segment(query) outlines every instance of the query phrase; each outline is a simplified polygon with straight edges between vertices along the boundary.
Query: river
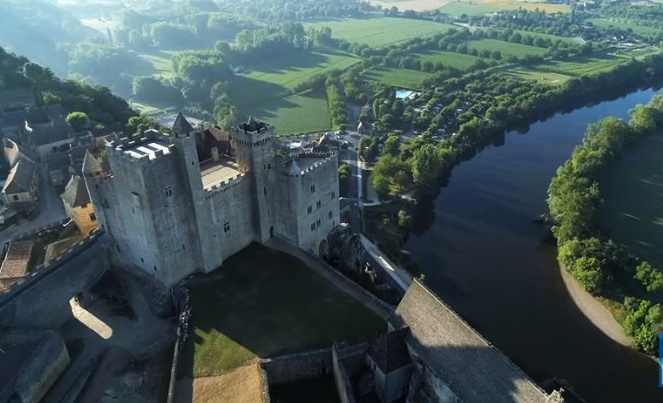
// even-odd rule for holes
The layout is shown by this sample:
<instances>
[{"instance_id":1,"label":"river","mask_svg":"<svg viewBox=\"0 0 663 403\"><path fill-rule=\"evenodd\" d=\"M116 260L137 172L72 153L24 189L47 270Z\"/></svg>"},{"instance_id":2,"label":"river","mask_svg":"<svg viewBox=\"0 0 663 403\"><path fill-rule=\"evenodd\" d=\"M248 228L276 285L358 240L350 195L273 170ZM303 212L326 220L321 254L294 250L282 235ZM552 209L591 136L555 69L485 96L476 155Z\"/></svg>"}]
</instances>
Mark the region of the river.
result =
<instances>
[{"instance_id":1,"label":"river","mask_svg":"<svg viewBox=\"0 0 663 403\"><path fill-rule=\"evenodd\" d=\"M554 377L566 379L583 398L590 402L663 402L663 389L658 388L658 369L654 361L610 339L589 321L573 302L563 283L555 258L556 248L545 240L547 230L532 220L546 210L547 187L558 166L564 162L581 139L588 125L610 114L627 119L629 110L639 103L648 103L655 90L641 90L621 98L586 107L532 124L526 134L507 132L503 146L489 148L455 168L449 180L430 209L429 226L425 231L413 232L406 245L426 277L424 282L456 310L471 324L538 382Z\"/></svg>"}]
</instances>

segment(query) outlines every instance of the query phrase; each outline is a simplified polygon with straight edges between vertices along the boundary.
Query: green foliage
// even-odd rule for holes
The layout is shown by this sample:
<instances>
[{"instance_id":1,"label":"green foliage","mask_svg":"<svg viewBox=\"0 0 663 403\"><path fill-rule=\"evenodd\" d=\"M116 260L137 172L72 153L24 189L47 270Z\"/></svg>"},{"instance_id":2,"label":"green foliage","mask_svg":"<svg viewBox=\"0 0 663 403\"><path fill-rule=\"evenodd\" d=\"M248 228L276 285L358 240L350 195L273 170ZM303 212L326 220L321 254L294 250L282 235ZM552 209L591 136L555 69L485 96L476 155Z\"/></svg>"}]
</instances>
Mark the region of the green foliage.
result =
<instances>
[{"instance_id":1,"label":"green foliage","mask_svg":"<svg viewBox=\"0 0 663 403\"><path fill-rule=\"evenodd\" d=\"M144 76L139 76L133 78L133 93L137 100L155 105L172 106L181 106L182 102L182 93L180 89L162 77Z\"/></svg>"},{"instance_id":2,"label":"green foliage","mask_svg":"<svg viewBox=\"0 0 663 403\"><path fill-rule=\"evenodd\" d=\"M626 331L633 339L638 347L647 353L654 355L658 350L658 334L663 332L663 309L659 304L654 305L649 301L632 298L626 298L625 303L627 311L627 315L624 322L624 327Z\"/></svg>"},{"instance_id":3,"label":"green foliage","mask_svg":"<svg viewBox=\"0 0 663 403\"><path fill-rule=\"evenodd\" d=\"M412 174L415 185L419 194L429 194L437 189L438 180L442 170L443 161L441 156L437 149L432 144L427 144L414 151L412 166Z\"/></svg>"},{"instance_id":4,"label":"green foliage","mask_svg":"<svg viewBox=\"0 0 663 403\"><path fill-rule=\"evenodd\" d=\"M373 175L373 185L376 191L382 196L390 195L397 196L405 194L411 185L412 180L411 165L398 157L390 155L383 155L374 166Z\"/></svg>"},{"instance_id":5,"label":"green foliage","mask_svg":"<svg viewBox=\"0 0 663 403\"><path fill-rule=\"evenodd\" d=\"M338 88L337 80L332 77L327 79L327 98L332 122L332 126L340 128L341 125L345 125L347 120L347 115L345 103L341 94Z\"/></svg>"},{"instance_id":6,"label":"green foliage","mask_svg":"<svg viewBox=\"0 0 663 403\"><path fill-rule=\"evenodd\" d=\"M398 211L397 220L399 226L404 229L408 229L410 227L411 223L411 218L407 211L406 211L402 209Z\"/></svg>"},{"instance_id":7,"label":"green foliage","mask_svg":"<svg viewBox=\"0 0 663 403\"><path fill-rule=\"evenodd\" d=\"M84 130L88 127L89 123L89 119L86 113L82 112L70 112L66 117L66 122L72 127L74 131L79 132Z\"/></svg>"},{"instance_id":8,"label":"green foliage","mask_svg":"<svg viewBox=\"0 0 663 403\"><path fill-rule=\"evenodd\" d=\"M339 180L339 189L341 197L346 197L348 192L348 187L350 183L351 176L351 172L348 164L344 163L339 166L338 172Z\"/></svg>"},{"instance_id":9,"label":"green foliage","mask_svg":"<svg viewBox=\"0 0 663 403\"><path fill-rule=\"evenodd\" d=\"M658 270L654 268L647 262L641 262L636 269L636 273L634 278L641 282L648 292L654 292L659 291L663 289L663 274Z\"/></svg>"},{"instance_id":10,"label":"green foliage","mask_svg":"<svg viewBox=\"0 0 663 403\"><path fill-rule=\"evenodd\" d=\"M151 118L144 115L136 116L130 118L125 126L126 132L132 137L136 138L140 138L145 131L149 129L154 129L159 127L158 123Z\"/></svg>"},{"instance_id":11,"label":"green foliage","mask_svg":"<svg viewBox=\"0 0 663 403\"><path fill-rule=\"evenodd\" d=\"M605 274L601 267L601 263L597 258L591 257L581 257L575 261L572 272L574 276L583 287L587 291L597 296L602 290L603 285L605 281Z\"/></svg>"}]
</instances>

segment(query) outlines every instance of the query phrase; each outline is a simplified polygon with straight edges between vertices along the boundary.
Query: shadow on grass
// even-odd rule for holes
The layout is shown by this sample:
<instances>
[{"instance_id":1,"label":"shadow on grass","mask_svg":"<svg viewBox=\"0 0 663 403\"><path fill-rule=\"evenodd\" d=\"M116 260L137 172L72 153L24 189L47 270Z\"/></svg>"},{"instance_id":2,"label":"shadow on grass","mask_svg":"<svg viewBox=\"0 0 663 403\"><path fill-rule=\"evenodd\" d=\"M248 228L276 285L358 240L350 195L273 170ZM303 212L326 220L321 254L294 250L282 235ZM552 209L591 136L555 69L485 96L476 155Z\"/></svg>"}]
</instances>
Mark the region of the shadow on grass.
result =
<instances>
[{"instance_id":1,"label":"shadow on grass","mask_svg":"<svg viewBox=\"0 0 663 403\"><path fill-rule=\"evenodd\" d=\"M213 273L192 279L188 284L192 305L192 316L189 328L191 333L179 365L179 376L209 376L221 373L255 359L327 347L336 341L349 341L353 342L371 340L384 328L384 321L351 297L341 291L293 256L258 245L252 245L227 260L222 267Z\"/></svg>"}]
</instances>

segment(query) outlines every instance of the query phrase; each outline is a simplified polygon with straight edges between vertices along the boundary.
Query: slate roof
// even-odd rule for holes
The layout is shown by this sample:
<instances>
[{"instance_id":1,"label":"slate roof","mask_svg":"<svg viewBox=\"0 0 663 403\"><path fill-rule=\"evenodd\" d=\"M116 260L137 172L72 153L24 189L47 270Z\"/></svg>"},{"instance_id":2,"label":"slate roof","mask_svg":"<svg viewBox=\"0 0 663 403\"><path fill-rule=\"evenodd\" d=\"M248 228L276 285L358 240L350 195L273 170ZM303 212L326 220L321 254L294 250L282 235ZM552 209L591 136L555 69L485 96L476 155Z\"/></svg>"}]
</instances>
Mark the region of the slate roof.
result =
<instances>
[{"instance_id":1,"label":"slate roof","mask_svg":"<svg viewBox=\"0 0 663 403\"><path fill-rule=\"evenodd\" d=\"M69 180L61 197L64 203L66 203L69 207L73 208L82 207L90 203L89 194L84 181L81 177L77 175L73 175Z\"/></svg>"},{"instance_id":2,"label":"slate roof","mask_svg":"<svg viewBox=\"0 0 663 403\"><path fill-rule=\"evenodd\" d=\"M31 108L28 112L26 118L29 124L39 124L50 123L51 119L45 108Z\"/></svg>"},{"instance_id":3,"label":"slate roof","mask_svg":"<svg viewBox=\"0 0 663 403\"><path fill-rule=\"evenodd\" d=\"M93 156L91 152L86 151L82 168L83 174L88 175L94 175L102 172L102 166L99 160Z\"/></svg>"},{"instance_id":4,"label":"slate roof","mask_svg":"<svg viewBox=\"0 0 663 403\"><path fill-rule=\"evenodd\" d=\"M3 189L3 193L10 194L29 192L36 171L36 167L35 163L27 159L24 158L19 160L16 164L10 171Z\"/></svg>"},{"instance_id":5,"label":"slate roof","mask_svg":"<svg viewBox=\"0 0 663 403\"><path fill-rule=\"evenodd\" d=\"M27 113L28 112L24 109L8 112L3 112L0 118L0 128L4 129L15 128L24 126Z\"/></svg>"},{"instance_id":6,"label":"slate roof","mask_svg":"<svg viewBox=\"0 0 663 403\"><path fill-rule=\"evenodd\" d=\"M35 159L28 153L24 152L23 147L19 148L18 144L12 140L8 138L4 138L3 141L4 151L10 167L12 167L21 159L27 159L33 161Z\"/></svg>"},{"instance_id":7,"label":"slate roof","mask_svg":"<svg viewBox=\"0 0 663 403\"><path fill-rule=\"evenodd\" d=\"M405 338L409 331L409 327L403 327L378 337L378 338L371 346L368 353L369 355L384 374L386 374L403 367L411 363L411 359L407 350L407 346L405 342Z\"/></svg>"},{"instance_id":8,"label":"slate roof","mask_svg":"<svg viewBox=\"0 0 663 403\"><path fill-rule=\"evenodd\" d=\"M463 403L546 403L547 395L524 373L503 354L488 342L462 319L448 306L423 285L414 280L389 322L396 328L409 325L410 333L405 340L437 378L445 382Z\"/></svg>"},{"instance_id":9,"label":"slate roof","mask_svg":"<svg viewBox=\"0 0 663 403\"><path fill-rule=\"evenodd\" d=\"M46 165L49 172L53 171L60 170L66 174L69 170L71 166L77 174L82 174L82 168L85 156L87 152L87 148L83 146L78 146L66 151L50 153L45 156Z\"/></svg>"},{"instance_id":10,"label":"slate roof","mask_svg":"<svg viewBox=\"0 0 663 403\"><path fill-rule=\"evenodd\" d=\"M190 133L195 130L188 121L183 115L182 113L179 113L173 125L172 129L172 133L177 134L186 134Z\"/></svg>"},{"instance_id":11,"label":"slate roof","mask_svg":"<svg viewBox=\"0 0 663 403\"><path fill-rule=\"evenodd\" d=\"M32 141L35 145L39 146L48 144L60 141L69 138L73 137L73 131L71 127L67 124L56 124L55 126L41 129L37 128L31 133Z\"/></svg>"}]
</instances>

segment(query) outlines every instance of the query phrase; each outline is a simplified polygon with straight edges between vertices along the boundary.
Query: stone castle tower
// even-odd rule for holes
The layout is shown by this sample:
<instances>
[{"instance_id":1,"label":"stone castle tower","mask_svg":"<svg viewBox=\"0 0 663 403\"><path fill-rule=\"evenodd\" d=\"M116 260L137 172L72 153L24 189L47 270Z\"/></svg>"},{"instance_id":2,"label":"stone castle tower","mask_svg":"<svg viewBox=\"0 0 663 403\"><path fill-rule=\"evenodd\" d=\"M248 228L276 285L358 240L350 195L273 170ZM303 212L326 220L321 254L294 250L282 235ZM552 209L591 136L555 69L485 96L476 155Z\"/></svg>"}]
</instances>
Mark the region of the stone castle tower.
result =
<instances>
[{"instance_id":1,"label":"stone castle tower","mask_svg":"<svg viewBox=\"0 0 663 403\"><path fill-rule=\"evenodd\" d=\"M150 129L139 141L120 140L108 145L106 156L86 155L83 173L101 228L113 237L112 259L115 263L144 270L168 285L173 285L188 275L197 272L209 272L221 266L224 260L253 242L265 243L275 235L303 248L317 252L325 241L326 235L339 221L338 184L338 158L332 151L318 152L303 152L286 157L276 155L277 141L272 127L251 118L228 133L215 128L195 130L180 113L169 136Z\"/></svg>"}]
</instances>

